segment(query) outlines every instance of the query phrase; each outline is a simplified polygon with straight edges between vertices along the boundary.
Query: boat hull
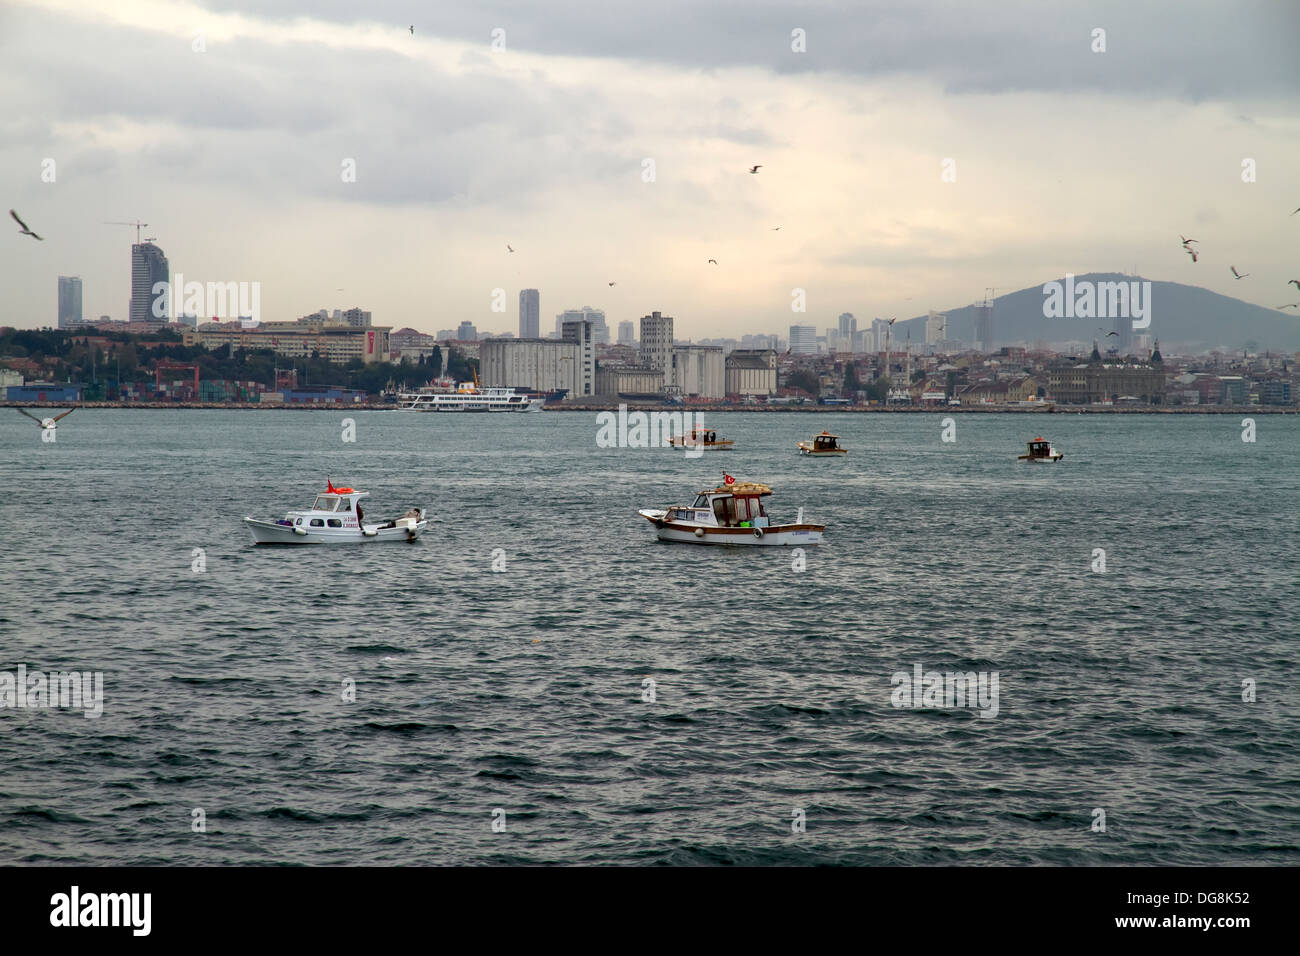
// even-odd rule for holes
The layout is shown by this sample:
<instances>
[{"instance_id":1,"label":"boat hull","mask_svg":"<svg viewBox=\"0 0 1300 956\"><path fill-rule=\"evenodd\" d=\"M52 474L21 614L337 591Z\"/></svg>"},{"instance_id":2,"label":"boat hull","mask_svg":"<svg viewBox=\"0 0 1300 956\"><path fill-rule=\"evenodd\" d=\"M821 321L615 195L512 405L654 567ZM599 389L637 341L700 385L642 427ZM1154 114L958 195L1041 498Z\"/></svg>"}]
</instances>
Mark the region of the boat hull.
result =
<instances>
[{"instance_id":1,"label":"boat hull","mask_svg":"<svg viewBox=\"0 0 1300 956\"><path fill-rule=\"evenodd\" d=\"M661 541L678 543L735 546L766 546L771 547L816 545L821 543L825 526L809 524L774 525L764 528L723 528L664 521L662 511L643 510L638 513L656 527L657 538Z\"/></svg>"},{"instance_id":2,"label":"boat hull","mask_svg":"<svg viewBox=\"0 0 1300 956\"><path fill-rule=\"evenodd\" d=\"M409 525L390 528L381 528L375 525L366 525L366 532L356 528L308 528L299 533L293 527L248 517L242 519L252 533L255 544L305 545L310 544L338 545L345 544L361 544L384 541L413 542L427 529L428 520L420 520Z\"/></svg>"}]
</instances>

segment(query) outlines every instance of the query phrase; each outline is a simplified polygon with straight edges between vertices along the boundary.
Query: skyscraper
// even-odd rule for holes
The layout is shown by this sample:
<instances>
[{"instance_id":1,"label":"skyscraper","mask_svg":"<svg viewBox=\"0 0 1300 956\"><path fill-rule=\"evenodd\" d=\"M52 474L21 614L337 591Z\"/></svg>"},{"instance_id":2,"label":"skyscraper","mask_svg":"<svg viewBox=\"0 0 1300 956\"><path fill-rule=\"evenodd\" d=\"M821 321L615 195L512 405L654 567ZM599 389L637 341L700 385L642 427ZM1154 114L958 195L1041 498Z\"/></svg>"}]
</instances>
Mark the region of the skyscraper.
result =
<instances>
[{"instance_id":1,"label":"skyscraper","mask_svg":"<svg viewBox=\"0 0 1300 956\"><path fill-rule=\"evenodd\" d=\"M540 337L540 304L539 289L522 289L519 295L519 339L535 339Z\"/></svg>"},{"instance_id":2,"label":"skyscraper","mask_svg":"<svg viewBox=\"0 0 1300 956\"><path fill-rule=\"evenodd\" d=\"M925 340L927 345L934 345L946 338L946 315L930 310L925 325Z\"/></svg>"},{"instance_id":3,"label":"skyscraper","mask_svg":"<svg viewBox=\"0 0 1300 956\"><path fill-rule=\"evenodd\" d=\"M78 277L58 276L58 328L66 328L83 324L82 299L82 280Z\"/></svg>"},{"instance_id":4,"label":"skyscraper","mask_svg":"<svg viewBox=\"0 0 1300 956\"><path fill-rule=\"evenodd\" d=\"M169 320L168 311L168 299L161 290L156 295L153 288L157 282L169 282L169 264L161 248L148 241L132 245L132 291L128 313L130 322L142 322L165 323ZM161 298L158 313L155 317L153 306L156 298Z\"/></svg>"},{"instance_id":5,"label":"skyscraper","mask_svg":"<svg viewBox=\"0 0 1300 956\"><path fill-rule=\"evenodd\" d=\"M977 347L980 351L987 353L993 351L996 347L994 339L993 322L993 303L987 301L983 304L976 306L976 322L975 335Z\"/></svg>"},{"instance_id":6,"label":"skyscraper","mask_svg":"<svg viewBox=\"0 0 1300 956\"><path fill-rule=\"evenodd\" d=\"M662 316L660 312L656 311L649 315L643 316L640 320L640 349L644 364L650 367L664 372L666 384L672 381L671 356L674 341L673 318L669 316Z\"/></svg>"},{"instance_id":7,"label":"skyscraper","mask_svg":"<svg viewBox=\"0 0 1300 956\"><path fill-rule=\"evenodd\" d=\"M624 320L619 322L618 335L618 345L624 345L631 346L635 344L635 324L630 320Z\"/></svg>"},{"instance_id":8,"label":"skyscraper","mask_svg":"<svg viewBox=\"0 0 1300 956\"><path fill-rule=\"evenodd\" d=\"M838 318L838 334L840 338L852 340L853 334L857 332L857 320L852 314L847 312L842 314Z\"/></svg>"},{"instance_id":9,"label":"skyscraper","mask_svg":"<svg viewBox=\"0 0 1300 956\"><path fill-rule=\"evenodd\" d=\"M609 344L610 340L609 331L606 322L604 310L596 309L584 305L581 309L575 309L567 310L557 316L556 323L556 331L562 335L563 326L566 322L578 320L591 321L593 328L593 341L597 344Z\"/></svg>"},{"instance_id":10,"label":"skyscraper","mask_svg":"<svg viewBox=\"0 0 1300 956\"><path fill-rule=\"evenodd\" d=\"M790 350L791 354L816 354L818 350L818 339L815 327L806 325L791 325L789 329Z\"/></svg>"}]
</instances>

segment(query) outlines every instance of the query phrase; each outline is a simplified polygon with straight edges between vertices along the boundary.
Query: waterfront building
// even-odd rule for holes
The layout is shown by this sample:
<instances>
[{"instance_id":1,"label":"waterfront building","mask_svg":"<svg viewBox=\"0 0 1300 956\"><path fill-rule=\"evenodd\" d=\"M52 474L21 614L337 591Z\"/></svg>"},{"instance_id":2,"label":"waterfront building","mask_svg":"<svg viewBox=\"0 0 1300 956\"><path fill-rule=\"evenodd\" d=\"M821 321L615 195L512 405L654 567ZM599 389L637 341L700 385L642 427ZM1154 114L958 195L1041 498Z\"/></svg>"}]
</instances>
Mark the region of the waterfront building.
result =
<instances>
[{"instance_id":1,"label":"waterfront building","mask_svg":"<svg viewBox=\"0 0 1300 956\"><path fill-rule=\"evenodd\" d=\"M777 353L773 348L763 349L737 349L730 352L725 359L725 391L727 395L774 395L777 390Z\"/></svg>"},{"instance_id":2,"label":"waterfront building","mask_svg":"<svg viewBox=\"0 0 1300 956\"><path fill-rule=\"evenodd\" d=\"M563 389L574 395L578 389L576 378L582 364L582 352L580 343L569 341L533 338L529 339L489 339L480 345L480 381L486 387L508 387L547 392Z\"/></svg>"}]
</instances>

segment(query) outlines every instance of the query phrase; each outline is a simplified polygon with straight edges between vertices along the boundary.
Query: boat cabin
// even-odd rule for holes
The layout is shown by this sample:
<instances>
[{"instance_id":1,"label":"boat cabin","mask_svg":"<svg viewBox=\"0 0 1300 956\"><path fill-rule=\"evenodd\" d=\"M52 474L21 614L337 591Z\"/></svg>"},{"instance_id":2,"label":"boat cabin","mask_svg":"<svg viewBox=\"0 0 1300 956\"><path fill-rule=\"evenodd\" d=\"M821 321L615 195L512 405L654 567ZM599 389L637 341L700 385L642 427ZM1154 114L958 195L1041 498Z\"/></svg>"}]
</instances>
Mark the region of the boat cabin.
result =
<instances>
[{"instance_id":1,"label":"boat cabin","mask_svg":"<svg viewBox=\"0 0 1300 956\"><path fill-rule=\"evenodd\" d=\"M1049 457L1052 453L1051 443L1040 436L1027 443L1028 449L1028 457Z\"/></svg>"},{"instance_id":2,"label":"boat cabin","mask_svg":"<svg viewBox=\"0 0 1300 956\"><path fill-rule=\"evenodd\" d=\"M770 487L758 483L747 482L703 491L697 497L692 507L674 506L668 509L665 517L666 521L683 522L714 527L769 527L769 518L762 504L762 498L772 494Z\"/></svg>"},{"instance_id":3,"label":"boat cabin","mask_svg":"<svg viewBox=\"0 0 1300 956\"><path fill-rule=\"evenodd\" d=\"M290 526L302 526L306 528L360 528L363 515L360 499L369 493L348 488L335 488L330 492L317 494L310 510L290 512L276 524Z\"/></svg>"},{"instance_id":4,"label":"boat cabin","mask_svg":"<svg viewBox=\"0 0 1300 956\"><path fill-rule=\"evenodd\" d=\"M838 449L838 437L827 432L823 431L820 435L815 436L813 440L813 451L832 451Z\"/></svg>"}]
</instances>

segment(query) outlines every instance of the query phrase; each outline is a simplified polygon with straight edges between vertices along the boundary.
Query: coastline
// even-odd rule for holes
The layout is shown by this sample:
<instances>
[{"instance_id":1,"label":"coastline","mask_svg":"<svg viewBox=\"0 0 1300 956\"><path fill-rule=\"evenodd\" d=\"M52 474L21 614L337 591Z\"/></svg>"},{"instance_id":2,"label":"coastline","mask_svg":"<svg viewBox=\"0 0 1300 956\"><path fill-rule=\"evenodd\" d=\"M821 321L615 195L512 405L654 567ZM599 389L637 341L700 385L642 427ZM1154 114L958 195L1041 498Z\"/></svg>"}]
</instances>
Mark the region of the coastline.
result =
<instances>
[{"instance_id":1,"label":"coastline","mask_svg":"<svg viewBox=\"0 0 1300 956\"><path fill-rule=\"evenodd\" d=\"M1124 407L1081 405L1057 405L1050 408L1006 405L928 407L924 406L752 405L713 404L674 405L651 403L591 403L572 405L567 404L545 405L542 412L574 412L583 413L616 412L623 406L628 411L652 412L749 413L857 414L1079 414L1236 415L1245 414L1268 415L1300 414L1300 406L1140 406ZM47 409L83 408L88 409L292 411L404 411L393 403L313 404L150 402L76 402L72 403L0 401L0 407ZM435 412L419 414L494 414L477 412Z\"/></svg>"}]
</instances>

